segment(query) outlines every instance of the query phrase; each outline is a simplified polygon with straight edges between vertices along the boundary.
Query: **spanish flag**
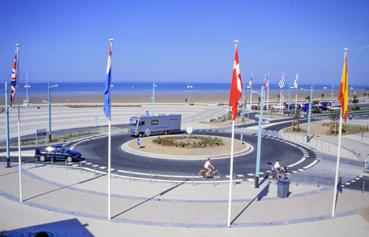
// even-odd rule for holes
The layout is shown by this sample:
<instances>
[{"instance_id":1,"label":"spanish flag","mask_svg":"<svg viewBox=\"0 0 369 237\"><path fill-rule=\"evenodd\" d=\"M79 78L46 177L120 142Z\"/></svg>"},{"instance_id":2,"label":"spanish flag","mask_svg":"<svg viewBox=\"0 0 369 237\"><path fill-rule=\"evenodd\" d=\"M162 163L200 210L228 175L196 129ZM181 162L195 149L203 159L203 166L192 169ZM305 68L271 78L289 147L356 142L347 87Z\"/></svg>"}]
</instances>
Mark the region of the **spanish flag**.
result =
<instances>
[{"instance_id":1,"label":"spanish flag","mask_svg":"<svg viewBox=\"0 0 369 237\"><path fill-rule=\"evenodd\" d=\"M345 121L347 120L348 100L348 70L347 66L348 62L347 57L347 49L345 49L344 54L344 61L342 74L338 96L338 100L340 101L342 111L342 115Z\"/></svg>"}]
</instances>

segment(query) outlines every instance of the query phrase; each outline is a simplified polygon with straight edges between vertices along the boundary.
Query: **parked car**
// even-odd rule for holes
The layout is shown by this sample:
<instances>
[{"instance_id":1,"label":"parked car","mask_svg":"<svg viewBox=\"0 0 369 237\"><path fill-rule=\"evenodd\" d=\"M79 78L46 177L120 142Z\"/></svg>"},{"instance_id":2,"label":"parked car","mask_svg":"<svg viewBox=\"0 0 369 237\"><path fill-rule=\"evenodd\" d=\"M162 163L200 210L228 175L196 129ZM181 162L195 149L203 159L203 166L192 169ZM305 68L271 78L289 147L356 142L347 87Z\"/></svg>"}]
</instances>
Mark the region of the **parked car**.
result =
<instances>
[{"instance_id":1,"label":"parked car","mask_svg":"<svg viewBox=\"0 0 369 237\"><path fill-rule=\"evenodd\" d=\"M319 108L323 111L327 111L331 109L329 108L333 105L332 104L331 102L322 102L319 104Z\"/></svg>"},{"instance_id":2,"label":"parked car","mask_svg":"<svg viewBox=\"0 0 369 237\"><path fill-rule=\"evenodd\" d=\"M63 161L67 160L68 162L79 161L83 159L81 153L77 151L75 151L60 145L55 145L53 146L48 146L40 147L35 150L35 158L39 161L44 161L54 159L52 160L59 161Z\"/></svg>"}]
</instances>

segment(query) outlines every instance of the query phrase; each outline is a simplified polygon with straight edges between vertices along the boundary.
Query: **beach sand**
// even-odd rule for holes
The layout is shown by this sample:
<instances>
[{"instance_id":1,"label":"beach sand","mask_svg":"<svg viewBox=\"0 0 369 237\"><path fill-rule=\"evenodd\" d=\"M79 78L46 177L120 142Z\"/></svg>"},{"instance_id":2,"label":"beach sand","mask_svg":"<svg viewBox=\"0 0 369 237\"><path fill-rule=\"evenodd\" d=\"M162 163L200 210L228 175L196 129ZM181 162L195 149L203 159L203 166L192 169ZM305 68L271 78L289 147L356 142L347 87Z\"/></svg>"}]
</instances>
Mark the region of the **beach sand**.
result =
<instances>
[{"instance_id":1,"label":"beach sand","mask_svg":"<svg viewBox=\"0 0 369 237\"><path fill-rule=\"evenodd\" d=\"M178 91L176 92L157 92L155 99L155 103L170 104L184 104L186 96L190 98L190 102L196 104L228 104L229 91L194 91L189 94L187 91ZM93 93L82 93L78 94L72 93L56 94L52 94L52 104L58 104L69 105L78 104L92 105L95 104L103 104L104 99L103 94ZM152 104L151 96L152 96L150 92L140 92L138 93L112 93L112 103L117 105L122 104ZM30 98L32 104L43 104L47 103L47 95L31 95ZM270 92L269 100L269 104L279 104L279 91L275 90ZM307 103L306 97L310 96L310 91L305 90L303 91L298 91L298 103ZM313 95L315 100L322 100L322 91L315 91ZM253 93L253 103L256 104L259 98L259 94ZM284 90L284 102L288 102L288 91ZM295 99L295 92L291 91L291 103L294 103ZM331 100L331 93L324 95L324 100ZM0 98L0 103L4 104L4 98ZM247 105L249 102L249 95L247 92ZM335 95L332 97L336 100L337 96ZM240 101L240 103L245 100L244 97ZM22 102L24 98L20 97Z\"/></svg>"}]
</instances>

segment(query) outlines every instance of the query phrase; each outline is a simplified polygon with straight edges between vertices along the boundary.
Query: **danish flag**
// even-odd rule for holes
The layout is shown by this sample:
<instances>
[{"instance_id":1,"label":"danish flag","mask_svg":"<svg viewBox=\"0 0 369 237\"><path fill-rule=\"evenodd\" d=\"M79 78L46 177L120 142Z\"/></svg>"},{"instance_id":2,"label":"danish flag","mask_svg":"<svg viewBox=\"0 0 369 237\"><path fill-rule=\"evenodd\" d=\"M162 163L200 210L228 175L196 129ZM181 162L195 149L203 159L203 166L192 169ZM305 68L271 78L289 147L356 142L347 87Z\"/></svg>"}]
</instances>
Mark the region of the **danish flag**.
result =
<instances>
[{"instance_id":1,"label":"danish flag","mask_svg":"<svg viewBox=\"0 0 369 237\"><path fill-rule=\"evenodd\" d=\"M238 100L242 97L242 83L240 71L239 66L239 60L238 49L236 45L235 51L235 55L233 71L232 82L230 90L229 104L232 110L232 119L235 120L237 115Z\"/></svg>"}]
</instances>

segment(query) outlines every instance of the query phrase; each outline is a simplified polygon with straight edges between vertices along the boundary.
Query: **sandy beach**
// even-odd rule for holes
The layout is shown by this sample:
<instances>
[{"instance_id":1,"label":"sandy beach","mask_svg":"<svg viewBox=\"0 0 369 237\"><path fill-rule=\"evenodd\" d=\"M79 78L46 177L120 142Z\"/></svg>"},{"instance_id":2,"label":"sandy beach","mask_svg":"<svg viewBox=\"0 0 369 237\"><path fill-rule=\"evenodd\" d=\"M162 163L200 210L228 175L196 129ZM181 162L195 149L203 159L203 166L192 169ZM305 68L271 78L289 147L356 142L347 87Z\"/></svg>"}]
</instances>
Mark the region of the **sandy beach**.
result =
<instances>
[{"instance_id":1,"label":"sandy beach","mask_svg":"<svg viewBox=\"0 0 369 237\"><path fill-rule=\"evenodd\" d=\"M190 102L196 104L228 104L229 91L192 91L190 94L186 91L177 91L175 92L157 92L154 102L167 104L174 103L185 103L185 97L189 98ZM65 105L72 104L103 104L103 93L55 93L51 95L53 104L61 104ZM151 98L152 94L149 92L142 92L134 93L131 92L127 93L113 93L112 98L113 105L116 104L151 104L152 102ZM314 100L325 100L330 101L332 97L331 93L318 90L313 93ZM47 103L47 94L36 95L32 94L30 98L32 104L43 104ZM306 90L298 90L298 103L307 103L306 97L310 96L310 91ZM270 91L269 102L271 104L279 103L279 91L275 90ZM257 93L253 93L253 104L257 103L259 99L259 95ZM291 90L290 98L292 103L295 101L295 92ZM288 102L288 91L284 90L284 102ZM0 103L4 105L4 98L0 97ZM249 90L246 95L247 97L247 103L249 103ZM335 93L332 98L336 101L337 96ZM246 100L244 96L241 100L242 101ZM359 93L359 99L363 96ZM23 100L23 96L18 97Z\"/></svg>"}]
</instances>

